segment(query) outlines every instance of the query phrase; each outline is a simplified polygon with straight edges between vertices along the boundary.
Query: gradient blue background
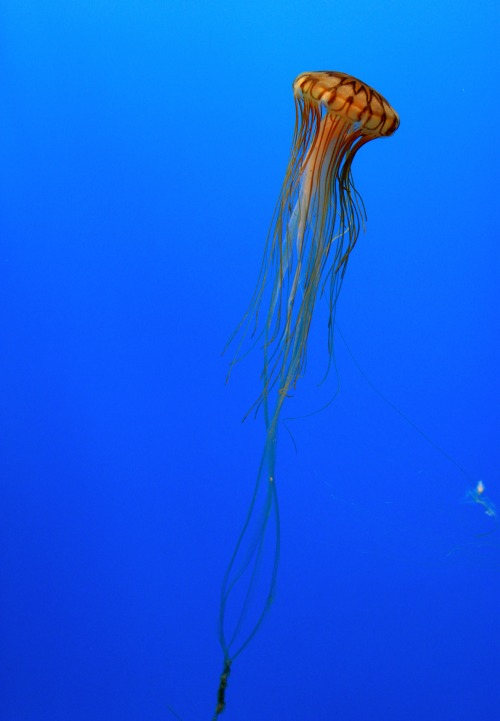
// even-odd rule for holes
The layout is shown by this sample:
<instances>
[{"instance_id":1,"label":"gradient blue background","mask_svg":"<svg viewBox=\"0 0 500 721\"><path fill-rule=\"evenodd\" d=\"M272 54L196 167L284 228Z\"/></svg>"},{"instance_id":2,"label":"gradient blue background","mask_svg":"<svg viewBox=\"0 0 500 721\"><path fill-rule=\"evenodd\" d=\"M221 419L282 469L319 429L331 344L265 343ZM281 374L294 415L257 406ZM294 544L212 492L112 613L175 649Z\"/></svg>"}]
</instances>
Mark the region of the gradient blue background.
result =
<instances>
[{"instance_id":1,"label":"gradient blue background","mask_svg":"<svg viewBox=\"0 0 500 721\"><path fill-rule=\"evenodd\" d=\"M368 224L351 259L338 307L338 324L368 378L471 475L467 478L372 391L340 342L337 351L340 394L325 412L289 423L298 451L282 428L278 459L278 484L282 515L282 560L276 602L257 638L233 666L224 718L228 721L497 721L500 717L500 550L494 521L463 498L480 477L492 502L500 506L499 429L499 227L497 122L499 115L498 2L314 0L237 2L3 0L0 10L1 111L0 432L0 718L4 721L169 721L168 704L187 721L211 720L222 661L216 633L220 582L250 499L263 441L263 418L239 422L258 392L260 357L250 355L224 386L228 359L220 353L246 307L255 283L268 226L287 162L294 120L291 80L303 70L336 69L356 75L381 91L401 114L401 127L393 138L367 145L355 160L354 175L368 211ZM325 308L319 307L310 342L308 373L284 415L313 412L334 394L335 376L318 388L326 362Z\"/></svg>"}]
</instances>

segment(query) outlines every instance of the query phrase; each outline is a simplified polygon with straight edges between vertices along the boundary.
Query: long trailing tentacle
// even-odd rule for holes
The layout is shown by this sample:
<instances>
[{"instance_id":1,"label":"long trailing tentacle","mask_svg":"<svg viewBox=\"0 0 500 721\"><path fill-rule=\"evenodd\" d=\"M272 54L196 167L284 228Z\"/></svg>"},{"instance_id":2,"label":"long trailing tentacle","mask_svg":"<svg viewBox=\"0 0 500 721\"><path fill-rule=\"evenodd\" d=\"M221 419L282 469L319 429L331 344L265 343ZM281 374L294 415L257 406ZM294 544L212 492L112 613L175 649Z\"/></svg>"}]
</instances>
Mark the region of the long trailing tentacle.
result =
<instances>
[{"instance_id":1,"label":"long trailing tentacle","mask_svg":"<svg viewBox=\"0 0 500 721\"><path fill-rule=\"evenodd\" d=\"M245 649L260 627L274 596L280 549L280 521L275 479L275 466L278 424L284 401L305 368L307 341L315 303L323 279L331 274L337 295L350 252L355 244L359 225L354 193L345 193L340 183L345 164L351 160L347 150L352 139L352 126L335 117L326 115L311 103L299 98L297 102L297 119L290 161L269 234L258 284L247 312L237 331L241 334L236 359L238 359L245 339L256 334L263 304L268 303L263 329L256 339L263 344L262 390L253 408L263 406L266 425L266 441L248 513L230 560L222 583L219 622L219 637L224 656L217 716L225 705L225 691L231 662ZM248 621L250 606L259 577L265 544L270 542L273 548L268 588L261 607L252 620ZM229 629L229 603L236 588L244 588L236 614ZM330 271L326 264L330 253L332 258Z\"/></svg>"}]
</instances>

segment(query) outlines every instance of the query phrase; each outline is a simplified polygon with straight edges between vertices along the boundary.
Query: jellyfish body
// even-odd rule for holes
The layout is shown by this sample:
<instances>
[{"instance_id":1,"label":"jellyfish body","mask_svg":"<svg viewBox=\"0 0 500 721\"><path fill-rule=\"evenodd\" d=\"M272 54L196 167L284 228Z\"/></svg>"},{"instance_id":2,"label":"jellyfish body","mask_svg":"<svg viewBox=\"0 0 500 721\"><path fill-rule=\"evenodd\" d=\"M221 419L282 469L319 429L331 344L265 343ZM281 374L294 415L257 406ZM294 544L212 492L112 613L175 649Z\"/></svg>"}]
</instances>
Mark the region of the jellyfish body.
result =
<instances>
[{"instance_id":1,"label":"jellyfish body","mask_svg":"<svg viewBox=\"0 0 500 721\"><path fill-rule=\"evenodd\" d=\"M263 347L262 386L252 409L263 408L266 427L266 439L255 488L248 514L223 580L219 624L219 637L224 656L215 720L225 707L225 693L231 663L245 648L258 630L274 596L280 549L280 532L275 467L278 422L285 399L295 387L306 366L307 342L316 301L326 290L329 307L328 340L330 359L333 355L334 327L336 304L349 259L365 220L364 205L353 184L351 166L357 151L372 139L391 135L399 127L399 117L386 100L369 86L341 72L322 71L301 73L293 83L296 118L290 158L267 240L258 283L248 310L233 337L239 337L234 364L245 355L244 343ZM258 582L262 584L261 571L265 552L270 555L265 586L267 590L249 622L248 617ZM237 608L229 620L228 604L240 583L244 586L238 597Z\"/></svg>"}]
</instances>

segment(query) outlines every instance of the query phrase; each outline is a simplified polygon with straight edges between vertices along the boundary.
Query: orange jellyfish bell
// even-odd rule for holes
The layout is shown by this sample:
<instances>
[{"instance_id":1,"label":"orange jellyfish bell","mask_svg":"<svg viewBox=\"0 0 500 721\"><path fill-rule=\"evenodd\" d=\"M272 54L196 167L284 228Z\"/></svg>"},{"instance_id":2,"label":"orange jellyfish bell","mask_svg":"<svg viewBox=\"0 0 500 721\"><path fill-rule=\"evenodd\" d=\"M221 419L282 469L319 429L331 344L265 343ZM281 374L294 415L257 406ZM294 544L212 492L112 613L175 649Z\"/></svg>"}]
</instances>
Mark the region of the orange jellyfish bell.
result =
<instances>
[{"instance_id":1,"label":"orange jellyfish bell","mask_svg":"<svg viewBox=\"0 0 500 721\"><path fill-rule=\"evenodd\" d=\"M364 134L375 137L392 135L397 129L399 125L399 116L385 98L368 85L355 78L344 73L333 71L302 72L295 80L293 86L295 97L315 105L322 104L328 114L334 115L348 123L357 124L362 128Z\"/></svg>"}]
</instances>

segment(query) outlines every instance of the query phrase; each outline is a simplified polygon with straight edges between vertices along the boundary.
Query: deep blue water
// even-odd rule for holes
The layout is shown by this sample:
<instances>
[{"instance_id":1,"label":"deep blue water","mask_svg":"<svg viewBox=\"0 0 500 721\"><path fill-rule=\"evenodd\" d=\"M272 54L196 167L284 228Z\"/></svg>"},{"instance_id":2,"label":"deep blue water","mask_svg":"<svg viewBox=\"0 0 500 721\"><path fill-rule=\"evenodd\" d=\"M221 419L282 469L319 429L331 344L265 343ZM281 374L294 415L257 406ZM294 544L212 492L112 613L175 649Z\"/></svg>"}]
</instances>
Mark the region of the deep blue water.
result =
<instances>
[{"instance_id":1,"label":"deep blue water","mask_svg":"<svg viewBox=\"0 0 500 721\"><path fill-rule=\"evenodd\" d=\"M327 364L326 309L320 302L310 340L308 372L283 415L312 414L340 390L328 409L297 421L280 428L277 474L282 523L282 553L276 599L258 635L233 666L223 721L497 721L500 717L500 539L494 519L465 497L482 478L487 497L500 508L500 383L498 179L499 147L495 126L499 115L498 3L314 0L237 2L5 0L0 9L1 62L0 393L0 718L4 721L169 721L171 707L186 721L211 721L222 662L217 636L220 583L250 500L264 440L263 418L240 420L259 392L260 355L256 350L225 380L229 358L220 354L245 309L255 285L268 228L287 163L294 122L292 80L302 70L339 69L361 78L384 94L402 116L397 134L364 147L354 162L354 178L368 210L368 225L351 257L338 306L337 322L368 383L341 341L336 350L338 373L319 386ZM371 383L431 439L431 444L371 388Z\"/></svg>"}]
</instances>

